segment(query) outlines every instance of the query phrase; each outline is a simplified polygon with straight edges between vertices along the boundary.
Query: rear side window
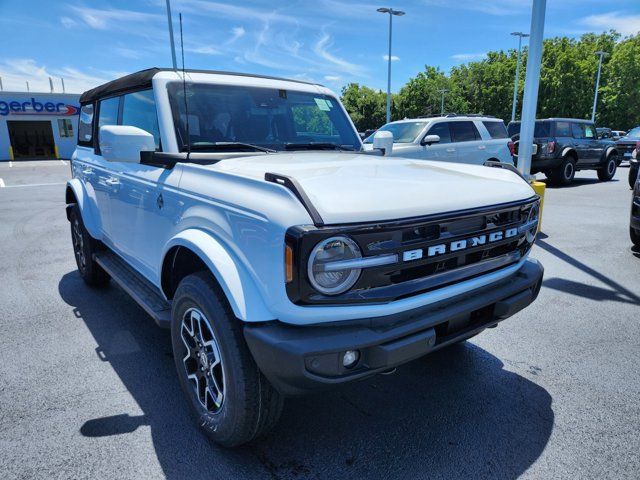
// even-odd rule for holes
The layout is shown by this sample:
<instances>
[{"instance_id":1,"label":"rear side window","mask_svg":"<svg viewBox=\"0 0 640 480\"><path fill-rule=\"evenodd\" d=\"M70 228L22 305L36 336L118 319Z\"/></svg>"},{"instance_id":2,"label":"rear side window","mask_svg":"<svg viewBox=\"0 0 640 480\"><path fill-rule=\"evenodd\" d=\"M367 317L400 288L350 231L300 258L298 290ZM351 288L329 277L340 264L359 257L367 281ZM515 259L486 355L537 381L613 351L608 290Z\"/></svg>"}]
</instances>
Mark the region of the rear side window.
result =
<instances>
[{"instance_id":1,"label":"rear side window","mask_svg":"<svg viewBox=\"0 0 640 480\"><path fill-rule=\"evenodd\" d=\"M90 146L92 145L93 133L94 104L87 104L81 106L78 128L78 145Z\"/></svg>"},{"instance_id":2,"label":"rear side window","mask_svg":"<svg viewBox=\"0 0 640 480\"><path fill-rule=\"evenodd\" d=\"M593 139L597 138L596 132L593 126L591 125L584 125L584 132L585 138L589 139Z\"/></svg>"},{"instance_id":3,"label":"rear side window","mask_svg":"<svg viewBox=\"0 0 640 480\"><path fill-rule=\"evenodd\" d=\"M483 124L490 134L491 138L496 139L508 138L509 136L507 132L506 128L503 122L491 121L482 121Z\"/></svg>"},{"instance_id":4,"label":"rear side window","mask_svg":"<svg viewBox=\"0 0 640 480\"><path fill-rule=\"evenodd\" d=\"M571 137L572 135L571 126L569 122L556 122L555 127L555 136L560 137Z\"/></svg>"},{"instance_id":5,"label":"rear side window","mask_svg":"<svg viewBox=\"0 0 640 480\"><path fill-rule=\"evenodd\" d=\"M461 121L457 122L451 122L450 125L451 132L454 142L458 142L473 141L477 140L481 138L478 131L473 122L467 121Z\"/></svg>"},{"instance_id":6,"label":"rear side window","mask_svg":"<svg viewBox=\"0 0 640 480\"><path fill-rule=\"evenodd\" d=\"M152 134L154 138L156 149L160 148L160 139L157 114L154 96L152 90L146 90L123 95L122 117L121 125L135 126Z\"/></svg>"},{"instance_id":7,"label":"rear side window","mask_svg":"<svg viewBox=\"0 0 640 480\"><path fill-rule=\"evenodd\" d=\"M571 124L573 137L578 139L583 138L584 138L583 125L581 124L573 123Z\"/></svg>"},{"instance_id":8,"label":"rear side window","mask_svg":"<svg viewBox=\"0 0 640 480\"><path fill-rule=\"evenodd\" d=\"M440 138L439 144L447 143L451 143L451 136L449 126L449 122L442 122L436 124L431 127L427 133L427 135L438 135Z\"/></svg>"}]
</instances>

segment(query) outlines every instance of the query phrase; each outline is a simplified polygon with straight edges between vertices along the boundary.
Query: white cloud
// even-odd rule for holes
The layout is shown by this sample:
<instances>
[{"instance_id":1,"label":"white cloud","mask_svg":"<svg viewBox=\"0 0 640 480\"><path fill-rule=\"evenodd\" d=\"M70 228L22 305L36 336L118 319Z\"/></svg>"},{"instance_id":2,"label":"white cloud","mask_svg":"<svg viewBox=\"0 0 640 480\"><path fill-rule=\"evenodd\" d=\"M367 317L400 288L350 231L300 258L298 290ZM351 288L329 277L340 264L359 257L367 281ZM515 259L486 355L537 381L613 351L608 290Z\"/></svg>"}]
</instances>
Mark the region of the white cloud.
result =
<instances>
[{"instance_id":1,"label":"white cloud","mask_svg":"<svg viewBox=\"0 0 640 480\"><path fill-rule=\"evenodd\" d=\"M343 59L336 56L329 51L329 49L332 45L332 40L330 35L324 32L322 36L313 47L314 52L321 58L331 63L333 66L338 68L343 71L352 75L362 75L362 67L356 64L351 63Z\"/></svg>"},{"instance_id":2,"label":"white cloud","mask_svg":"<svg viewBox=\"0 0 640 480\"><path fill-rule=\"evenodd\" d=\"M341 79L341 77L336 75L325 75L324 78L327 81L333 82L340 81Z\"/></svg>"},{"instance_id":3,"label":"white cloud","mask_svg":"<svg viewBox=\"0 0 640 480\"><path fill-rule=\"evenodd\" d=\"M398 61L401 59L397 56L393 55L391 57L391 61ZM387 55L383 55L383 59L386 61L390 60L389 59L389 56Z\"/></svg>"},{"instance_id":4,"label":"white cloud","mask_svg":"<svg viewBox=\"0 0 640 480\"><path fill-rule=\"evenodd\" d=\"M78 23L73 19L69 17L65 16L64 16L59 19L61 23L64 27L69 29L75 27Z\"/></svg>"},{"instance_id":5,"label":"white cloud","mask_svg":"<svg viewBox=\"0 0 640 480\"><path fill-rule=\"evenodd\" d=\"M0 76L3 80L3 86L5 90L26 91L26 80L30 86L30 91L50 92L49 77L53 78L55 91L62 92L60 77L63 77L67 93L80 93L125 74L121 72L103 72L89 73L70 67L54 68L50 69L44 65L37 64L35 60L26 58L8 59L0 62Z\"/></svg>"},{"instance_id":6,"label":"white cloud","mask_svg":"<svg viewBox=\"0 0 640 480\"><path fill-rule=\"evenodd\" d=\"M81 21L85 23L89 27L100 30L105 30L115 27L120 27L122 23L136 23L140 25L144 25L152 21L166 21L166 16L158 14L119 9L100 9L85 7L80 7L74 6L73 9Z\"/></svg>"},{"instance_id":7,"label":"white cloud","mask_svg":"<svg viewBox=\"0 0 640 480\"><path fill-rule=\"evenodd\" d=\"M623 35L634 35L640 32L640 15L634 15L624 14L623 12L615 11L607 13L592 15L583 18L579 20L579 23L593 29L600 31L607 31L612 28Z\"/></svg>"},{"instance_id":8,"label":"white cloud","mask_svg":"<svg viewBox=\"0 0 640 480\"><path fill-rule=\"evenodd\" d=\"M486 57L486 53L459 53L461 54L456 54L451 56L452 59L459 61L467 61L480 60Z\"/></svg>"},{"instance_id":9,"label":"white cloud","mask_svg":"<svg viewBox=\"0 0 640 480\"><path fill-rule=\"evenodd\" d=\"M201 45L201 46L186 48L184 49L187 51L194 53L206 55L220 55L221 53L219 50L214 47L210 45Z\"/></svg>"},{"instance_id":10,"label":"white cloud","mask_svg":"<svg viewBox=\"0 0 640 480\"><path fill-rule=\"evenodd\" d=\"M230 44L232 44L233 43L240 38L244 36L246 32L244 28L242 26L238 27L234 27L232 30L232 37L225 43Z\"/></svg>"},{"instance_id":11,"label":"white cloud","mask_svg":"<svg viewBox=\"0 0 640 480\"><path fill-rule=\"evenodd\" d=\"M458 0L454 3L449 0L425 0L425 4L436 7L443 7L448 9L452 8L475 11L496 16L505 16L523 13L530 12L531 8L531 1L525 0L493 0L489 1L467 0Z\"/></svg>"}]
</instances>

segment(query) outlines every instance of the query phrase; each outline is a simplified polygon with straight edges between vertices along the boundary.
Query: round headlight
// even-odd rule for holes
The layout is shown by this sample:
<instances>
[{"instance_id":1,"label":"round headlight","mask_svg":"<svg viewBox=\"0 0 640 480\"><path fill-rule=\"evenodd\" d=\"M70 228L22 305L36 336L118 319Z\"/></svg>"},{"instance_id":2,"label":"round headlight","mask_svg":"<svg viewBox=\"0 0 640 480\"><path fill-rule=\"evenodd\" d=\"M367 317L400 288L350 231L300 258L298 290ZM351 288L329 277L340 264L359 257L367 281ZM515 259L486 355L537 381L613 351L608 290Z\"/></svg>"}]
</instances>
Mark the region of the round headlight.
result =
<instances>
[{"instance_id":1,"label":"round headlight","mask_svg":"<svg viewBox=\"0 0 640 480\"><path fill-rule=\"evenodd\" d=\"M353 240L344 236L335 236L322 241L315 246L311 253L308 263L308 275L311 285L319 292L326 295L335 295L345 292L353 286L359 277L361 269L357 268L349 268L348 264L350 260L358 259L362 257L359 247Z\"/></svg>"}]
</instances>

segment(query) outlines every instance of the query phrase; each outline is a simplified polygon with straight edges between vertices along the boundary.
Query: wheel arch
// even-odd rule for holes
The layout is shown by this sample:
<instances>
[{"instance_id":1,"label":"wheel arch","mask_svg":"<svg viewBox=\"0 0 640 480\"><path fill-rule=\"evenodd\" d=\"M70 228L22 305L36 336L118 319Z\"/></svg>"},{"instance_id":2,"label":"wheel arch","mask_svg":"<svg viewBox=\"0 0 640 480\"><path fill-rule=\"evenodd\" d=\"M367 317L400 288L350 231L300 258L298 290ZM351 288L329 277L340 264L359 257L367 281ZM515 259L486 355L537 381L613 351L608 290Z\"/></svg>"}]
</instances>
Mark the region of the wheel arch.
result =
<instances>
[{"instance_id":1,"label":"wheel arch","mask_svg":"<svg viewBox=\"0 0 640 480\"><path fill-rule=\"evenodd\" d=\"M605 151L604 158L607 159L612 155L618 155L618 151L617 150L614 146L609 146Z\"/></svg>"},{"instance_id":2,"label":"wheel arch","mask_svg":"<svg viewBox=\"0 0 640 480\"><path fill-rule=\"evenodd\" d=\"M80 179L75 178L68 181L65 191L66 214L69 221L70 217L70 209L73 205L77 205L80 211L81 216L86 229L93 238L99 239L101 230L100 220L99 216L94 213L91 200Z\"/></svg>"},{"instance_id":3,"label":"wheel arch","mask_svg":"<svg viewBox=\"0 0 640 480\"><path fill-rule=\"evenodd\" d=\"M231 307L236 317L244 321L261 321L274 320L273 316L266 306L257 286L246 269L232 252L225 248L221 242L205 231L197 229L189 229L179 233L170 240L165 247L160 268L160 284L162 292L168 300L172 299L174 294L181 279L190 274L199 271L206 270L211 273L220 287Z\"/></svg>"},{"instance_id":4,"label":"wheel arch","mask_svg":"<svg viewBox=\"0 0 640 480\"><path fill-rule=\"evenodd\" d=\"M576 162L578 160L578 156L576 150L570 147L565 147L562 152L562 157L569 156L573 158Z\"/></svg>"}]
</instances>

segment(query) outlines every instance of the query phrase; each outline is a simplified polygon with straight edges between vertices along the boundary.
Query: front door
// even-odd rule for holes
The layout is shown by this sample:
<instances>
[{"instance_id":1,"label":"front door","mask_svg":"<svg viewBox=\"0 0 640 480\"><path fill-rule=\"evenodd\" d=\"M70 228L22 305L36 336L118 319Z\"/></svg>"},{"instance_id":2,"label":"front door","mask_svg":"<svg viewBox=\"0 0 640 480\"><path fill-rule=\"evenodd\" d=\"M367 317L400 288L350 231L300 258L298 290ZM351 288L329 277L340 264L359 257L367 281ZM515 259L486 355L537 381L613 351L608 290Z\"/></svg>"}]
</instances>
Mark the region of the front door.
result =
<instances>
[{"instance_id":1,"label":"front door","mask_svg":"<svg viewBox=\"0 0 640 480\"><path fill-rule=\"evenodd\" d=\"M439 142L428 145L424 145L422 148L422 158L429 160L456 162L457 160L457 154L455 146L452 142L450 133L449 122L440 122L431 126L425 135L437 135L441 138Z\"/></svg>"}]
</instances>

